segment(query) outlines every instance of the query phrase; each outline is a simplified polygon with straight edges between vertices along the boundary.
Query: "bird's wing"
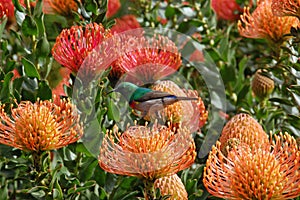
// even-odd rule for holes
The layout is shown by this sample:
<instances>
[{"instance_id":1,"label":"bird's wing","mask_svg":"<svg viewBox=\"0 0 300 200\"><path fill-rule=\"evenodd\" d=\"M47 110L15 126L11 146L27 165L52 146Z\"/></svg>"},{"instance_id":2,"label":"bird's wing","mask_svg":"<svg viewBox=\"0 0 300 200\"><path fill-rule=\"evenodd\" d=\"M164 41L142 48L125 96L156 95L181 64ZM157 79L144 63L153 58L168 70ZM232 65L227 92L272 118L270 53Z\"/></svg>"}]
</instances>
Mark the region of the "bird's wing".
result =
<instances>
[{"instance_id":1,"label":"bird's wing","mask_svg":"<svg viewBox=\"0 0 300 200\"><path fill-rule=\"evenodd\" d=\"M160 91L151 91L144 94L144 95L134 101L141 102L147 101L153 99L166 98L164 97L176 98L176 96L174 95L172 95L168 93Z\"/></svg>"}]
</instances>

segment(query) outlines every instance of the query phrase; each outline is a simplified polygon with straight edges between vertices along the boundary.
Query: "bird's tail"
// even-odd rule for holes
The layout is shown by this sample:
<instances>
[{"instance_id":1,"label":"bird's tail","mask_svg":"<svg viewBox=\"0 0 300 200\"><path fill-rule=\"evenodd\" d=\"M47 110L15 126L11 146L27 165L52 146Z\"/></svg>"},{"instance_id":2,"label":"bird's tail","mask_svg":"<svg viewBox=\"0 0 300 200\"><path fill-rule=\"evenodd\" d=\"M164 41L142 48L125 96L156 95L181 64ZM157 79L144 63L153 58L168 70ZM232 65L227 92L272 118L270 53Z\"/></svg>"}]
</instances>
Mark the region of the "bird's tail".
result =
<instances>
[{"instance_id":1,"label":"bird's tail","mask_svg":"<svg viewBox=\"0 0 300 200\"><path fill-rule=\"evenodd\" d=\"M177 97L177 100L198 100L198 98L194 97Z\"/></svg>"}]
</instances>

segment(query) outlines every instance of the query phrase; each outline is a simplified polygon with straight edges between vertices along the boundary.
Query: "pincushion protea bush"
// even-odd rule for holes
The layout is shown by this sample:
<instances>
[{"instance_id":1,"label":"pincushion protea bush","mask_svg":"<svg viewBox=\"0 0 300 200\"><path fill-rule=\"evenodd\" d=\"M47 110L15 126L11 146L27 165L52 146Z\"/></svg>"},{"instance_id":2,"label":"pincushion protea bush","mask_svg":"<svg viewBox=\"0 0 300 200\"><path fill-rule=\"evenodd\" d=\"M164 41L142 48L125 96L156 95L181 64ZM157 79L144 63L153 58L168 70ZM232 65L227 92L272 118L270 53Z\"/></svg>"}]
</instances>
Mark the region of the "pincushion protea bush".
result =
<instances>
[{"instance_id":1,"label":"pincushion protea bush","mask_svg":"<svg viewBox=\"0 0 300 200\"><path fill-rule=\"evenodd\" d=\"M184 1L106 0L101 1L67 0L24 0L18 1L1 0L0 8L0 199L99 199L103 200L160 199L297 199L300 193L299 189L300 87L299 49L300 33L299 22L299 1L279 0L238 1L232 0L221 1L215 0ZM121 95L112 91L121 81L128 81L154 90L195 99L191 101L173 103L151 116L137 113ZM164 103L164 99L152 97L151 101Z\"/></svg>"}]
</instances>

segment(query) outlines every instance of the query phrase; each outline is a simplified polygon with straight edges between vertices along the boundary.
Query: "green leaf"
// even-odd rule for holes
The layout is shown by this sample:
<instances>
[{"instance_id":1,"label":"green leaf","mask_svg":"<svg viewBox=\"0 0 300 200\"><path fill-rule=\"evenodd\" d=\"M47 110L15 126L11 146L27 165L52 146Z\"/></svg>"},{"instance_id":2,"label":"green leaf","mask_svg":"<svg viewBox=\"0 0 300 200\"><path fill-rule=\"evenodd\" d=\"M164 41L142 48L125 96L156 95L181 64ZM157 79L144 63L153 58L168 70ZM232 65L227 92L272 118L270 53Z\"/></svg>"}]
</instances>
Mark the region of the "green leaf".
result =
<instances>
[{"instance_id":1,"label":"green leaf","mask_svg":"<svg viewBox=\"0 0 300 200\"><path fill-rule=\"evenodd\" d=\"M95 14L97 14L97 12L98 6L96 2L92 0L87 0L86 3L85 7L87 11L91 12Z\"/></svg>"},{"instance_id":2,"label":"green leaf","mask_svg":"<svg viewBox=\"0 0 300 200\"><path fill-rule=\"evenodd\" d=\"M293 104L290 100L283 98L277 97L273 97L275 98L270 98L269 101L274 102L280 103L286 105L293 106Z\"/></svg>"},{"instance_id":3,"label":"green leaf","mask_svg":"<svg viewBox=\"0 0 300 200\"><path fill-rule=\"evenodd\" d=\"M27 14L22 24L21 28L23 35L29 37L27 36L37 35L38 31L37 25L35 21L29 16Z\"/></svg>"},{"instance_id":4,"label":"green leaf","mask_svg":"<svg viewBox=\"0 0 300 200\"><path fill-rule=\"evenodd\" d=\"M99 200L105 200L107 198L107 194L105 190L103 190L105 189L101 187L100 189Z\"/></svg>"},{"instance_id":5,"label":"green leaf","mask_svg":"<svg viewBox=\"0 0 300 200\"><path fill-rule=\"evenodd\" d=\"M172 18L176 13L176 9L172 6L168 6L165 10L165 14L166 18Z\"/></svg>"},{"instance_id":6,"label":"green leaf","mask_svg":"<svg viewBox=\"0 0 300 200\"><path fill-rule=\"evenodd\" d=\"M213 48L207 48L206 51L209 55L214 61L219 61L221 58L221 56L217 49L216 49L212 47Z\"/></svg>"},{"instance_id":7,"label":"green leaf","mask_svg":"<svg viewBox=\"0 0 300 200\"><path fill-rule=\"evenodd\" d=\"M75 159L76 158L76 154L73 152L68 148L64 148L63 151L64 155L63 153L64 157L64 160L67 161L71 161Z\"/></svg>"},{"instance_id":8,"label":"green leaf","mask_svg":"<svg viewBox=\"0 0 300 200\"><path fill-rule=\"evenodd\" d=\"M42 37L42 39L38 41L37 46L37 50L38 50L37 52L40 57L44 58L48 56L50 52L50 46L48 41L46 37Z\"/></svg>"},{"instance_id":9,"label":"green leaf","mask_svg":"<svg viewBox=\"0 0 300 200\"><path fill-rule=\"evenodd\" d=\"M87 149L83 143L80 143L76 145L76 152L84 153L86 156L91 157L94 155L92 154L91 153L88 149Z\"/></svg>"},{"instance_id":10,"label":"green leaf","mask_svg":"<svg viewBox=\"0 0 300 200\"><path fill-rule=\"evenodd\" d=\"M43 2L44 1L37 1L37 2L34 8L33 16L36 18L40 18L42 14Z\"/></svg>"},{"instance_id":11,"label":"green leaf","mask_svg":"<svg viewBox=\"0 0 300 200\"><path fill-rule=\"evenodd\" d=\"M43 37L41 38L46 37L46 32L44 22L44 14L41 15L41 16L35 19L35 20L37 27L38 31L38 35L39 39L41 37Z\"/></svg>"},{"instance_id":12,"label":"green leaf","mask_svg":"<svg viewBox=\"0 0 300 200\"><path fill-rule=\"evenodd\" d=\"M203 171L205 165L199 165L196 170L195 170L193 174L192 179L196 179L199 180L201 178Z\"/></svg>"},{"instance_id":13,"label":"green leaf","mask_svg":"<svg viewBox=\"0 0 300 200\"><path fill-rule=\"evenodd\" d=\"M10 83L13 76L13 73L11 72L7 74L6 74L4 79L3 82L2 89L1 87L0 93L0 101L5 102L7 102L9 99L9 94L11 94ZM1 86L1 83L0 85Z\"/></svg>"},{"instance_id":14,"label":"green leaf","mask_svg":"<svg viewBox=\"0 0 300 200\"><path fill-rule=\"evenodd\" d=\"M3 200L8 200L8 192L7 185L4 186L3 185L1 189L0 187L0 199Z\"/></svg>"},{"instance_id":15,"label":"green leaf","mask_svg":"<svg viewBox=\"0 0 300 200\"><path fill-rule=\"evenodd\" d=\"M130 200L135 199L134 196L135 198L138 193L139 195L139 191L135 191L131 192L127 194L122 198L119 200Z\"/></svg>"},{"instance_id":16,"label":"green leaf","mask_svg":"<svg viewBox=\"0 0 300 200\"><path fill-rule=\"evenodd\" d=\"M195 179L188 179L186 185L185 184L186 189L189 194L195 193L197 190L197 185L198 181Z\"/></svg>"},{"instance_id":17,"label":"green leaf","mask_svg":"<svg viewBox=\"0 0 300 200\"><path fill-rule=\"evenodd\" d=\"M85 127L84 133L85 133L82 138L81 138L85 146L90 153L91 154L96 157L100 152L100 147L102 143L104 136L105 135L101 132L101 128L96 118L95 120L91 121L87 127Z\"/></svg>"},{"instance_id":18,"label":"green leaf","mask_svg":"<svg viewBox=\"0 0 300 200\"><path fill-rule=\"evenodd\" d=\"M136 181L136 177L125 177L124 179L123 177L121 184L120 182L119 187L123 188L121 189L130 190L128 189L132 188L133 182Z\"/></svg>"},{"instance_id":19,"label":"green leaf","mask_svg":"<svg viewBox=\"0 0 300 200\"><path fill-rule=\"evenodd\" d=\"M5 29L6 24L7 22L7 18L4 18L0 20L2 20L2 21L0 25L0 39L2 39L2 35Z\"/></svg>"},{"instance_id":20,"label":"green leaf","mask_svg":"<svg viewBox=\"0 0 300 200\"><path fill-rule=\"evenodd\" d=\"M299 107L300 105L300 95L297 94L290 89L288 87L287 89L292 95L295 102Z\"/></svg>"},{"instance_id":21,"label":"green leaf","mask_svg":"<svg viewBox=\"0 0 300 200\"><path fill-rule=\"evenodd\" d=\"M247 98L245 98L248 93L249 93L250 89L250 85L249 85L246 83L244 83L244 87L240 90L242 91L239 91L237 98L237 103L239 103L246 99Z\"/></svg>"},{"instance_id":22,"label":"green leaf","mask_svg":"<svg viewBox=\"0 0 300 200\"><path fill-rule=\"evenodd\" d=\"M28 193L35 197L35 198L39 198L44 197L46 193L45 192L44 190L46 190L49 188L42 186L37 186L35 187L34 187L28 190L27 193Z\"/></svg>"},{"instance_id":23,"label":"green leaf","mask_svg":"<svg viewBox=\"0 0 300 200\"><path fill-rule=\"evenodd\" d=\"M40 79L40 76L36 68L32 62L23 57L22 57L21 61L24 67L25 75L31 78L36 78Z\"/></svg>"},{"instance_id":24,"label":"green leaf","mask_svg":"<svg viewBox=\"0 0 300 200\"><path fill-rule=\"evenodd\" d=\"M16 9L21 12L25 12L25 11L24 7L20 5L19 0L12 0L13 3Z\"/></svg>"},{"instance_id":25,"label":"green leaf","mask_svg":"<svg viewBox=\"0 0 300 200\"><path fill-rule=\"evenodd\" d=\"M223 37L220 42L219 47L220 45L219 51L220 55L221 55L223 60L226 62L228 61L228 55L227 57L229 49L228 42L228 37L226 36L227 37Z\"/></svg>"},{"instance_id":26,"label":"green leaf","mask_svg":"<svg viewBox=\"0 0 300 200\"><path fill-rule=\"evenodd\" d=\"M96 182L92 180L86 182L82 185L84 186L69 189L67 193L68 193L68 195L72 194L73 193L80 193L80 192L88 189L96 185Z\"/></svg>"},{"instance_id":27,"label":"green leaf","mask_svg":"<svg viewBox=\"0 0 300 200\"><path fill-rule=\"evenodd\" d=\"M114 101L109 98L107 98L108 102L108 110L107 114L109 119L118 122L120 121L120 111L116 104L115 105L115 101Z\"/></svg>"},{"instance_id":28,"label":"green leaf","mask_svg":"<svg viewBox=\"0 0 300 200\"><path fill-rule=\"evenodd\" d=\"M82 173L80 173L80 180L84 182L89 180L93 175L94 171L96 167L100 167L98 165L98 160L94 158L90 157L89 159L84 162L81 169Z\"/></svg>"},{"instance_id":29,"label":"green leaf","mask_svg":"<svg viewBox=\"0 0 300 200\"><path fill-rule=\"evenodd\" d=\"M37 93L37 97L38 97L42 100L48 100L52 98L52 92L49 86L47 81L44 80L39 83L39 87Z\"/></svg>"},{"instance_id":30,"label":"green leaf","mask_svg":"<svg viewBox=\"0 0 300 200\"><path fill-rule=\"evenodd\" d=\"M238 91L242 88L243 84L242 84L245 78L244 77L244 72L247 66L246 64L247 64L248 59L247 57L243 57L243 59L239 62L238 67L239 69L237 78L235 87L236 91Z\"/></svg>"}]
</instances>

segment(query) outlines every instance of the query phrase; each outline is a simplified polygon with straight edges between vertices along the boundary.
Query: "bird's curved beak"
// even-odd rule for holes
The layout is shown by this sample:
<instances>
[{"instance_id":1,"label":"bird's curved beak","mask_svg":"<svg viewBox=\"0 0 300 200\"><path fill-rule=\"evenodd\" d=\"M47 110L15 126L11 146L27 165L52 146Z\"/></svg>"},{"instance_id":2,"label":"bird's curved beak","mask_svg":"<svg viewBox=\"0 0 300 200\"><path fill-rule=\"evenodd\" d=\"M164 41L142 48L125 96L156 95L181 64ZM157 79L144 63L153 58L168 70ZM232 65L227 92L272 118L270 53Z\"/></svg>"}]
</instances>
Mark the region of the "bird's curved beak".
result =
<instances>
[{"instance_id":1,"label":"bird's curved beak","mask_svg":"<svg viewBox=\"0 0 300 200\"><path fill-rule=\"evenodd\" d=\"M112 90L108 92L107 91L107 95L113 92L115 92L115 89Z\"/></svg>"}]
</instances>

